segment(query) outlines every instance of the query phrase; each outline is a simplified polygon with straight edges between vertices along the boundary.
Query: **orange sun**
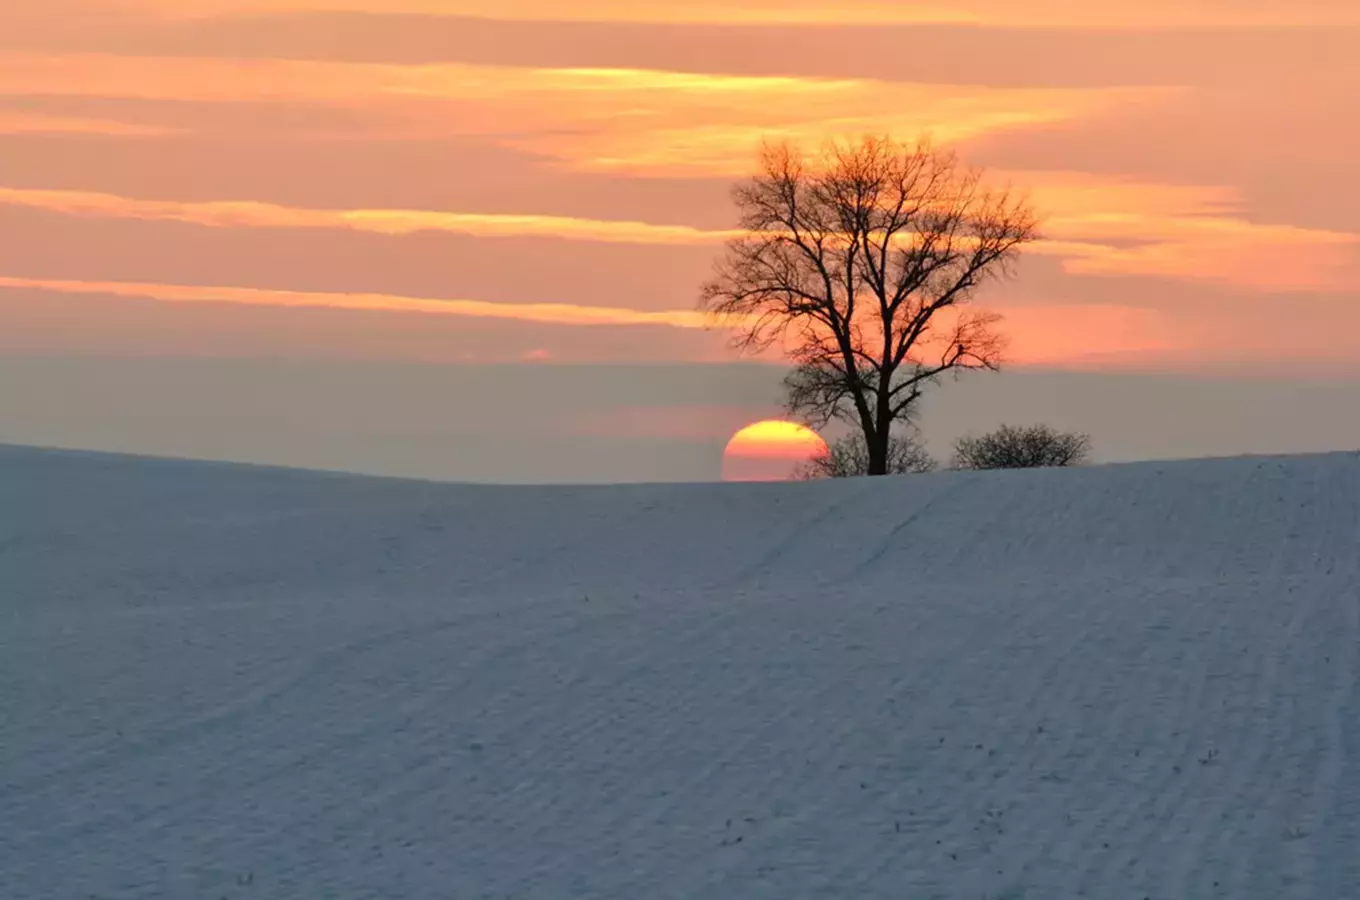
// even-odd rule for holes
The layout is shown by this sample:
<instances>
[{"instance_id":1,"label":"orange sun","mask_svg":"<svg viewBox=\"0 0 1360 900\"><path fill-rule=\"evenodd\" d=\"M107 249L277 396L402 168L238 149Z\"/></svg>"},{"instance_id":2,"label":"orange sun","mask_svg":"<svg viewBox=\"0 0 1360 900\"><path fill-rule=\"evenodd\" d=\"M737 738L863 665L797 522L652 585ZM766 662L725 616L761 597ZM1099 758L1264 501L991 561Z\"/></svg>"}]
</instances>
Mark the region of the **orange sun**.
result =
<instances>
[{"instance_id":1,"label":"orange sun","mask_svg":"<svg viewBox=\"0 0 1360 900\"><path fill-rule=\"evenodd\" d=\"M799 466L826 450L827 444L813 429L792 422L776 420L764 420L741 429L729 441L723 454L723 480L728 481L775 481L788 480Z\"/></svg>"}]
</instances>

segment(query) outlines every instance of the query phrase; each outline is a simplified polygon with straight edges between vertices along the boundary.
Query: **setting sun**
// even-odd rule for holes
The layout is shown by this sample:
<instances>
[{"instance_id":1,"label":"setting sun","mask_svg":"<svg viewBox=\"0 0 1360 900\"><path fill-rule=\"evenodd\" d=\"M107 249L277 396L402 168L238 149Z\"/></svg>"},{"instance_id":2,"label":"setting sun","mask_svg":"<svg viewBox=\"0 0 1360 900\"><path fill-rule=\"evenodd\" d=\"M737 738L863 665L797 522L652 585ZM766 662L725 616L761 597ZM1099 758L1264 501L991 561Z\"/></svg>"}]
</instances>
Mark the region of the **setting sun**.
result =
<instances>
[{"instance_id":1,"label":"setting sun","mask_svg":"<svg viewBox=\"0 0 1360 900\"><path fill-rule=\"evenodd\" d=\"M817 432L801 424L779 420L764 420L742 428L729 440L723 455L723 480L728 481L778 481L790 479L798 467L826 449L827 445Z\"/></svg>"}]
</instances>

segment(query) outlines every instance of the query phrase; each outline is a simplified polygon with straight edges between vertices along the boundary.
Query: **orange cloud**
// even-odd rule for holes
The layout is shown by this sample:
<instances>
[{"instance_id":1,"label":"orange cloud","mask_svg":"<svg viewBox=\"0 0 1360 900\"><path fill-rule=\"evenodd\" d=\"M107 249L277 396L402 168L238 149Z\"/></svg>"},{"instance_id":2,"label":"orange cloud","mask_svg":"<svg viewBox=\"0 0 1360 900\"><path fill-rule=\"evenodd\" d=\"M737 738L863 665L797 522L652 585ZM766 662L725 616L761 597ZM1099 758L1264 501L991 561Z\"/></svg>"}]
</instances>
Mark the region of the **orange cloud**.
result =
<instances>
[{"instance_id":1,"label":"orange cloud","mask_svg":"<svg viewBox=\"0 0 1360 900\"><path fill-rule=\"evenodd\" d=\"M1064 269L1075 274L1114 276L1159 276L1187 280L1223 283L1259 290L1354 290L1360 287L1355 266L1360 254L1360 234L1254 222L1246 218L1245 203L1236 189L1214 186L1163 185L1075 173L1032 173L1036 186L1031 192L1039 208L1050 213L1043 228L1048 237L1066 244ZM1020 184L1028 180L1025 173L1011 174Z\"/></svg>"},{"instance_id":2,"label":"orange cloud","mask_svg":"<svg viewBox=\"0 0 1360 900\"><path fill-rule=\"evenodd\" d=\"M256 306L325 308L382 312L399 312L495 319L573 326L610 325L646 325L693 329L706 328L707 320L699 312L685 310L651 311L555 303L509 304L477 300L420 298L371 293L308 292L247 288L19 278L0 276L0 288L30 289L67 294L116 296L179 303L225 303Z\"/></svg>"},{"instance_id":3,"label":"orange cloud","mask_svg":"<svg viewBox=\"0 0 1360 900\"><path fill-rule=\"evenodd\" d=\"M1224 283L1259 290L1351 291L1360 287L1356 264L1360 257L1360 235L1300 228L1286 225L1262 225L1231 218L1160 220L1112 215L1099 222L1086 221L1072 225L1074 233L1143 242L1136 246L1105 249L1100 253L1067 260L1063 266L1070 273L1107 276L1152 275L1188 280Z\"/></svg>"},{"instance_id":4,"label":"orange cloud","mask_svg":"<svg viewBox=\"0 0 1360 900\"><path fill-rule=\"evenodd\" d=\"M1242 217L1242 202L1235 191L1224 187L1169 185L1070 173L1005 173L1013 183L1034 185L1028 191L1041 211L1047 213L1046 238L1030 248L1033 253L1059 258L1070 273L1109 276L1153 276L1231 284L1256 290L1347 290L1357 288L1355 260L1360 248L1360 235L1252 222ZM143 200L96 192L0 188L0 203L84 217L173 221L218 228L339 229L393 235L431 231L490 238L530 237L640 245L693 246L718 245L739 233L681 225L543 215L371 209L311 209L248 201L183 202Z\"/></svg>"},{"instance_id":5,"label":"orange cloud","mask_svg":"<svg viewBox=\"0 0 1360 900\"><path fill-rule=\"evenodd\" d=\"M71 295L106 296L194 304L223 304L283 308L312 308L463 317L570 326L663 326L682 329L706 329L710 320L695 310L652 311L555 303L510 304L476 300L421 298L385 294L310 292L250 288L0 277L0 289L25 289ZM1184 348L1184 343L1160 311L1108 305L1054 305L1005 309L1004 329L1011 340L1007 360L1021 365L1075 362L1104 355L1170 351Z\"/></svg>"},{"instance_id":6,"label":"orange cloud","mask_svg":"<svg viewBox=\"0 0 1360 900\"><path fill-rule=\"evenodd\" d=\"M700 229L688 226L543 215L464 213L421 210L347 209L330 210L298 208L251 201L188 202L141 200L99 192L0 188L0 205L10 205L91 218L173 221L218 228L269 228L342 229L396 236L431 231L482 237L540 237L644 245L694 245L719 243L738 232Z\"/></svg>"},{"instance_id":7,"label":"orange cloud","mask_svg":"<svg viewBox=\"0 0 1360 900\"><path fill-rule=\"evenodd\" d=\"M1162 88L1042 89L895 83L865 79L711 75L628 69L539 69L458 64L396 65L265 59L140 58L95 54L60 55L0 54L0 93L112 97L201 102L284 102L328 105L372 113L366 133L389 139L473 135L499 140L506 146L551 157L569 168L610 172L715 176L745 173L760 139L786 138L814 144L832 136L870 132L911 135L927 131L945 143L1001 130L1069 121L1125 103L1174 96L1177 92Z\"/></svg>"},{"instance_id":8,"label":"orange cloud","mask_svg":"<svg viewBox=\"0 0 1360 900\"><path fill-rule=\"evenodd\" d=\"M1111 0L1096 4L1077 0L1030 0L1022 5L1002 0L688 0L684 4L641 3L625 0L502 0L489 8L482 0L384 0L383 12L485 17L510 20L742 24L777 22L815 24L901 24L946 23L1031 28L1273 28L1299 26L1351 25L1360 23L1360 10L1345 0L1296 0L1292 3L1233 0ZM249 12L266 13L297 11L374 11L374 0L123 0L124 4L167 16L182 17Z\"/></svg>"},{"instance_id":9,"label":"orange cloud","mask_svg":"<svg viewBox=\"0 0 1360 900\"><path fill-rule=\"evenodd\" d=\"M164 136L177 133L174 129L140 125L116 121L42 114L9 110L0 110L0 134L24 134L69 135L89 134L116 137L141 137Z\"/></svg>"},{"instance_id":10,"label":"orange cloud","mask_svg":"<svg viewBox=\"0 0 1360 900\"><path fill-rule=\"evenodd\" d=\"M1011 129L1055 124L1085 117L1125 103L1171 97L1178 92L1162 88L1043 89L896 83L862 79L715 76L629 70L555 70L552 82L540 90L557 97L567 115L561 122L543 123L538 133L507 142L518 149L553 156L571 169L651 175L739 176L748 173L754 148L763 140L789 140L814 147L829 138L868 133L910 135L929 133L940 143L951 143Z\"/></svg>"}]
</instances>

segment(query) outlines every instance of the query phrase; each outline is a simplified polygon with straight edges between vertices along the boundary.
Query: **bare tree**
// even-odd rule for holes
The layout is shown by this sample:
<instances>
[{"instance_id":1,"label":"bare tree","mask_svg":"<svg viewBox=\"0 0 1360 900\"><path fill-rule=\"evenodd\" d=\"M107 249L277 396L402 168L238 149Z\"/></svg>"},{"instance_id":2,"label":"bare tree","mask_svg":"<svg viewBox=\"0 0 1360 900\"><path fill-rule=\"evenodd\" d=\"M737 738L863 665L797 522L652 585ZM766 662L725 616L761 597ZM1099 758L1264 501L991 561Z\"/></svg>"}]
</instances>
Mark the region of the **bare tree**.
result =
<instances>
[{"instance_id":1,"label":"bare tree","mask_svg":"<svg viewBox=\"0 0 1360 900\"><path fill-rule=\"evenodd\" d=\"M1028 203L1004 190L986 189L978 172L963 168L954 155L921 142L911 145L873 136L850 144L831 144L815 162L792 145L767 145L761 152L758 174L733 190L743 235L731 240L701 294L700 308L737 332L733 342L740 350L760 352L780 343L795 365L785 381L788 413L820 426L838 418L862 434L871 476L888 473L893 424L907 416L927 385L955 369L998 369L1003 343L995 328L999 317L968 308L976 290L992 277L1008 274L1021 247L1036 238L1036 219Z\"/></svg>"},{"instance_id":2,"label":"bare tree","mask_svg":"<svg viewBox=\"0 0 1360 900\"><path fill-rule=\"evenodd\" d=\"M869 474L869 452L863 436L860 432L852 432L830 442L825 452L814 457L796 470L795 477L806 480L865 476ZM929 453L914 430L909 431L897 430L889 438L886 471L887 475L920 474L938 469L938 463Z\"/></svg>"},{"instance_id":3,"label":"bare tree","mask_svg":"<svg viewBox=\"0 0 1360 900\"><path fill-rule=\"evenodd\" d=\"M1073 466L1083 464L1089 460L1091 443L1087 434L1060 432L1046 425L1039 425L1022 427L1004 425L995 431L980 437L964 437L956 442L953 467L961 469L1000 469Z\"/></svg>"}]
</instances>

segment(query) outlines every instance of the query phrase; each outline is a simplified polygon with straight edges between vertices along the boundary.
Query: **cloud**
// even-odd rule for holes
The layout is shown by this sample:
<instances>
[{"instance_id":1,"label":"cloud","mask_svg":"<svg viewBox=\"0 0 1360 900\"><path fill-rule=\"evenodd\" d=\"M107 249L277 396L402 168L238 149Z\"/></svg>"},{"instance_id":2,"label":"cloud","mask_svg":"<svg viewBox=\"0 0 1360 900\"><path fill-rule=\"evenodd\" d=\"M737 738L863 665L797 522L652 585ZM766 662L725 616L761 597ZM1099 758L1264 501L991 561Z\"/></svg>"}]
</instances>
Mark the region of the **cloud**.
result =
<instances>
[{"instance_id":1,"label":"cloud","mask_svg":"<svg viewBox=\"0 0 1360 900\"><path fill-rule=\"evenodd\" d=\"M64 294L97 295L146 299L172 303L218 303L287 308L306 307L379 312L412 313L578 326L609 325L658 325L688 329L704 329L709 323L701 313L689 310L651 311L557 303L505 304L479 300L421 298L375 293L308 292L251 288L19 278L0 276L0 288L39 290Z\"/></svg>"},{"instance_id":2,"label":"cloud","mask_svg":"<svg viewBox=\"0 0 1360 900\"><path fill-rule=\"evenodd\" d=\"M1224 283L1260 291L1304 289L1347 290L1357 288L1356 260L1360 250L1360 235L1246 220L1242 200L1235 190L1221 186L1171 185L1077 173L1015 172L996 175L1026 189L1045 218L1044 239L1030 248L1032 253L1059 258L1067 272L1084 275L1162 277ZM382 209L312 209L249 201L191 202L135 199L101 192L0 188L0 203L81 217L179 222L212 228L344 230L389 235L438 232L482 238L545 238L630 245L714 248L740 232L691 226L549 215Z\"/></svg>"},{"instance_id":3,"label":"cloud","mask_svg":"<svg viewBox=\"0 0 1360 900\"><path fill-rule=\"evenodd\" d=\"M315 229L341 229L389 235L441 232L489 238L521 237L554 238L628 244L685 246L720 243L738 232L699 229L690 226L602 220L550 215L469 213L422 210L348 209L338 210L310 209L247 201L191 202L140 200L101 192L0 188L0 204L23 207L80 217L180 222L214 228Z\"/></svg>"},{"instance_id":4,"label":"cloud","mask_svg":"<svg viewBox=\"0 0 1360 900\"><path fill-rule=\"evenodd\" d=\"M1051 226L1055 232L1069 227L1078 235L1124 241L1141 241L1137 246L1106 248L1097 253L1068 260L1064 268L1074 274L1113 276L1156 276L1227 283L1259 291L1309 290L1324 291L1351 291L1360 288L1356 263L1360 256L1360 235L1306 229L1285 225L1263 225L1230 218L1156 220L1148 217L1111 215Z\"/></svg>"},{"instance_id":5,"label":"cloud","mask_svg":"<svg viewBox=\"0 0 1360 900\"><path fill-rule=\"evenodd\" d=\"M1024 29L1147 28L1201 29L1218 27L1269 28L1360 24L1360 12L1350 0L1198 0L1107 0L1098 4L1079 0L1031 0L1023 5L1003 0L738 0L692 0L676 4L638 3L628 0L503 0L489 7L483 0L385 0L385 12L477 16L507 20L588 21L739 24L775 22L817 24L955 23L1004 26ZM374 8L373 0L122 0L124 6L169 17L193 17L237 12L358 11Z\"/></svg>"},{"instance_id":6,"label":"cloud","mask_svg":"<svg viewBox=\"0 0 1360 900\"><path fill-rule=\"evenodd\" d=\"M1354 82L1360 62L1351 51L1358 34L1345 28L1245 29L1238 26L1189 30L1103 28L1098 30L1025 29L957 24L804 24L766 23L741 26L652 22L501 20L440 14L405 14L380 11L376 2L370 11L247 13L158 25L130 38L110 38L106 30L89 29L84 43L67 43L64 50L114 49L125 55L297 59L408 64L448 61L499 66L562 69L583 68L873 79L892 82L1017 87L1109 87L1113 86L1256 87L1267 92L1312 73L1335 85ZM854 45L854 54L827 51Z\"/></svg>"},{"instance_id":7,"label":"cloud","mask_svg":"<svg viewBox=\"0 0 1360 900\"><path fill-rule=\"evenodd\" d=\"M289 60L0 53L0 93L23 96L110 97L214 103L276 103L311 104L366 112L369 120L352 134L389 141L476 136L493 137L503 146L546 156L571 169L629 174L703 176L743 174L760 140L771 138L817 143L831 136L870 132L910 135L928 132L944 143L1005 130L1066 122L1132 102L1145 103L1177 94L1170 88L1004 88L896 83L870 79L716 75L636 69L541 69L460 64L402 65Z\"/></svg>"},{"instance_id":8,"label":"cloud","mask_svg":"<svg viewBox=\"0 0 1360 900\"><path fill-rule=\"evenodd\" d=\"M263 306L225 302L177 303L132 297L52 292L40 289L0 288L0 358L31 356L310 360L327 359L345 363L385 361L430 364L490 364L523 362L533 351L548 351L556 365L680 362L732 362L722 333L657 325L598 325L587 327L516 320L298 306Z\"/></svg>"},{"instance_id":9,"label":"cloud","mask_svg":"<svg viewBox=\"0 0 1360 900\"><path fill-rule=\"evenodd\" d=\"M0 276L0 289L39 291L65 295L117 297L180 304L224 304L291 309L306 308L447 316L569 326L661 326L690 330L708 330L712 323L704 314L689 310L648 311L558 303L506 304L475 300L420 298L385 294L289 291L251 288L25 278ZM1005 329L1011 341L1008 361L1021 364L1054 363L1082 358L1093 353L1133 353L1174 349L1181 346L1162 314L1155 310L1093 304L1084 306L1031 306L1005 311Z\"/></svg>"},{"instance_id":10,"label":"cloud","mask_svg":"<svg viewBox=\"0 0 1360 900\"><path fill-rule=\"evenodd\" d=\"M1231 187L1151 184L1136 179L1069 173L1013 173L1011 177L1023 184L1028 177L1036 185L1031 192L1040 209L1048 213L1043 232L1052 239L1071 244L1063 267L1072 274L1111 276L1151 276L1230 284L1258 291L1298 290L1345 291L1360 289L1356 263L1360 256L1360 234L1250 221L1241 193Z\"/></svg>"},{"instance_id":11,"label":"cloud","mask_svg":"<svg viewBox=\"0 0 1360 900\"><path fill-rule=\"evenodd\" d=\"M96 135L112 137L150 137L167 136L178 133L177 129L100 119L53 115L43 113L0 109L0 134L63 135Z\"/></svg>"}]
</instances>

